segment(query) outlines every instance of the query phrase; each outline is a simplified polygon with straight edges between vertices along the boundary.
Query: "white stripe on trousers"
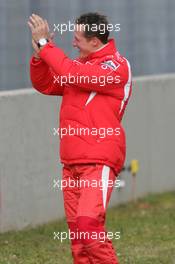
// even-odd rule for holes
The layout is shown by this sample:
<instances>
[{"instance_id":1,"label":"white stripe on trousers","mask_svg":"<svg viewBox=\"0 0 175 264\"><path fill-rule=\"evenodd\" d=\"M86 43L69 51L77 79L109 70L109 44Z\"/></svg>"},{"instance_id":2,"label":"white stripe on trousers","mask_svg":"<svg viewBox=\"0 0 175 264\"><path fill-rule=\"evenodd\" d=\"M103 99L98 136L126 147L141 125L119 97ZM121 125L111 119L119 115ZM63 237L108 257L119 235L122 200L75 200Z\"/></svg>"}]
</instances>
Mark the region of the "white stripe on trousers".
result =
<instances>
[{"instance_id":1,"label":"white stripe on trousers","mask_svg":"<svg viewBox=\"0 0 175 264\"><path fill-rule=\"evenodd\" d=\"M103 204L105 210L106 207L107 197L108 187L109 177L110 171L110 167L105 165L104 164L102 171L102 188L103 200Z\"/></svg>"}]
</instances>

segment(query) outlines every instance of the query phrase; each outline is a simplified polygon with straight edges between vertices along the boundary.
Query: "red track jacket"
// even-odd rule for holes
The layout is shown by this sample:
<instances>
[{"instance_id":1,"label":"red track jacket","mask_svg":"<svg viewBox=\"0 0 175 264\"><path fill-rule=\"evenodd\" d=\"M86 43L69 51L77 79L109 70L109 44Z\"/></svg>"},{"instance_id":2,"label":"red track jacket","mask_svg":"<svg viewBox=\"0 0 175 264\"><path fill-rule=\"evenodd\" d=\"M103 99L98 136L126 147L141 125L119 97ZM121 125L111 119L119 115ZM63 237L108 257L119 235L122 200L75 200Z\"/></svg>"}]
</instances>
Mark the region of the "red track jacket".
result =
<instances>
[{"instance_id":1,"label":"red track jacket","mask_svg":"<svg viewBox=\"0 0 175 264\"><path fill-rule=\"evenodd\" d=\"M120 122L122 118L131 93L131 71L129 63L125 58L120 55L115 46L115 42L112 38L103 48L91 54L85 59L70 60L61 49L57 47L53 42L48 43L39 53L40 59L39 61L32 57L30 63L30 74L33 87L41 93L48 95L55 95L63 96L60 113L60 122L59 131L64 131L64 136L60 135L60 152L61 162L66 164L89 163L100 163L105 164L113 168L117 174L121 170L124 163L126 150L125 138L125 134ZM65 134L68 128L73 128L70 134ZM73 134L72 131L79 131Z\"/></svg>"}]
</instances>

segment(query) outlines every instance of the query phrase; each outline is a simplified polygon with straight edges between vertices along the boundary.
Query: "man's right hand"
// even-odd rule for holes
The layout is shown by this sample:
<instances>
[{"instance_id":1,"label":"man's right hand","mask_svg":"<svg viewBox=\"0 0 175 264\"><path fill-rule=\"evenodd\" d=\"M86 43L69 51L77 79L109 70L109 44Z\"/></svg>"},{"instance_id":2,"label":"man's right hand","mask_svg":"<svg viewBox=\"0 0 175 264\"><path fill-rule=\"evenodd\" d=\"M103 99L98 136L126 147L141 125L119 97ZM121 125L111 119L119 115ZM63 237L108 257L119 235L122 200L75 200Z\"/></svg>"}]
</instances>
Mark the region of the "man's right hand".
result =
<instances>
[{"instance_id":1,"label":"man's right hand","mask_svg":"<svg viewBox=\"0 0 175 264\"><path fill-rule=\"evenodd\" d=\"M40 50L39 49L35 41L32 39L32 45L34 50L34 54L33 55L36 59L40 59L39 55L38 54ZM54 33L51 33L50 36L49 40L52 41L54 38Z\"/></svg>"},{"instance_id":2,"label":"man's right hand","mask_svg":"<svg viewBox=\"0 0 175 264\"><path fill-rule=\"evenodd\" d=\"M40 50L36 42L35 35L33 31L34 29L34 24L32 24L33 21L33 23L35 22L36 24L36 20L41 22L42 20L42 24L46 25L45 26L45 30L47 33L47 39L50 41L52 41L54 37L54 32L50 33L50 31L48 23L46 19L43 19L37 15L31 15L33 16L29 18L32 19L32 20L28 22L28 24L31 29L32 33L32 45L34 50L34 54L33 54L36 59L40 59L39 55L38 55L40 51ZM35 26L36 28L36 25Z\"/></svg>"}]
</instances>

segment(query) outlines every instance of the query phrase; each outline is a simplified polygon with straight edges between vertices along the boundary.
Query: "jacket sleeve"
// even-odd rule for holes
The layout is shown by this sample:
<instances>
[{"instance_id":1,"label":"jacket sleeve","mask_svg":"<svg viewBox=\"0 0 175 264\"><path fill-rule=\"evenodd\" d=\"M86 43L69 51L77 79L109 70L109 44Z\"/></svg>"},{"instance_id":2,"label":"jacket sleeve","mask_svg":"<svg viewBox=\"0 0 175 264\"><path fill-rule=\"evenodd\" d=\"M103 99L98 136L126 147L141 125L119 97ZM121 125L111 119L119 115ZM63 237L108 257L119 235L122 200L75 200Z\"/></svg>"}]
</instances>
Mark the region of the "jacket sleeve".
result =
<instances>
[{"instance_id":1,"label":"jacket sleeve","mask_svg":"<svg viewBox=\"0 0 175 264\"><path fill-rule=\"evenodd\" d=\"M30 61L30 76L33 87L38 91L43 94L48 95L54 95L61 96L63 95L64 87L65 86L61 86L58 82L55 82L54 74L53 70L42 60L43 59L37 60L33 55Z\"/></svg>"},{"instance_id":2,"label":"jacket sleeve","mask_svg":"<svg viewBox=\"0 0 175 264\"><path fill-rule=\"evenodd\" d=\"M67 80L66 83L74 87L78 87L86 91L105 92L115 88L121 86L121 83L127 82L127 75L128 77L127 71L123 71L123 67L119 67L115 70L111 70L110 68L106 67L106 68L101 65L81 64L68 58L60 48L56 47L54 43L50 42L40 51L39 55L54 71L58 76L63 76ZM85 77L80 83L80 77Z\"/></svg>"}]
</instances>

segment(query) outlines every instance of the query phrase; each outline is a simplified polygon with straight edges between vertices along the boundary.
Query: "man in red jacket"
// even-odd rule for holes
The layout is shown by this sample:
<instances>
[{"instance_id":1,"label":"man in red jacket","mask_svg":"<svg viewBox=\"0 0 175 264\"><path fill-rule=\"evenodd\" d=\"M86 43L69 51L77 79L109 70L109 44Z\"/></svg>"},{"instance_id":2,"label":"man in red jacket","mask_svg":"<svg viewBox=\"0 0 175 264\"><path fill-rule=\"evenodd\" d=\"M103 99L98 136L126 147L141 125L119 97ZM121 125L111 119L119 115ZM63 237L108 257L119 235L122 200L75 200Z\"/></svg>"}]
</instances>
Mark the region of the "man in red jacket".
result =
<instances>
[{"instance_id":1,"label":"man in red jacket","mask_svg":"<svg viewBox=\"0 0 175 264\"><path fill-rule=\"evenodd\" d=\"M125 144L125 134L121 124L122 118L131 93L131 71L129 62L118 53L113 39L108 39L109 35L108 23L106 17L96 13L89 13L82 15L76 19L73 46L79 50L79 58L75 60L71 60L64 54L63 50L56 46L52 40L47 21L38 16L33 14L30 18L28 24L32 33L32 43L35 52L30 61L30 68L31 80L34 88L43 94L50 95L63 96L60 114L60 125L57 131L60 137L60 154L63 165L63 176L62 180L67 183L63 189L65 211L68 225L71 233L71 245L74 262L76 264L106 263L115 264L119 263L111 242L104 227L107 207L116 178L124 163L126 147ZM74 186L69 183L75 182Z\"/></svg>"}]
</instances>

